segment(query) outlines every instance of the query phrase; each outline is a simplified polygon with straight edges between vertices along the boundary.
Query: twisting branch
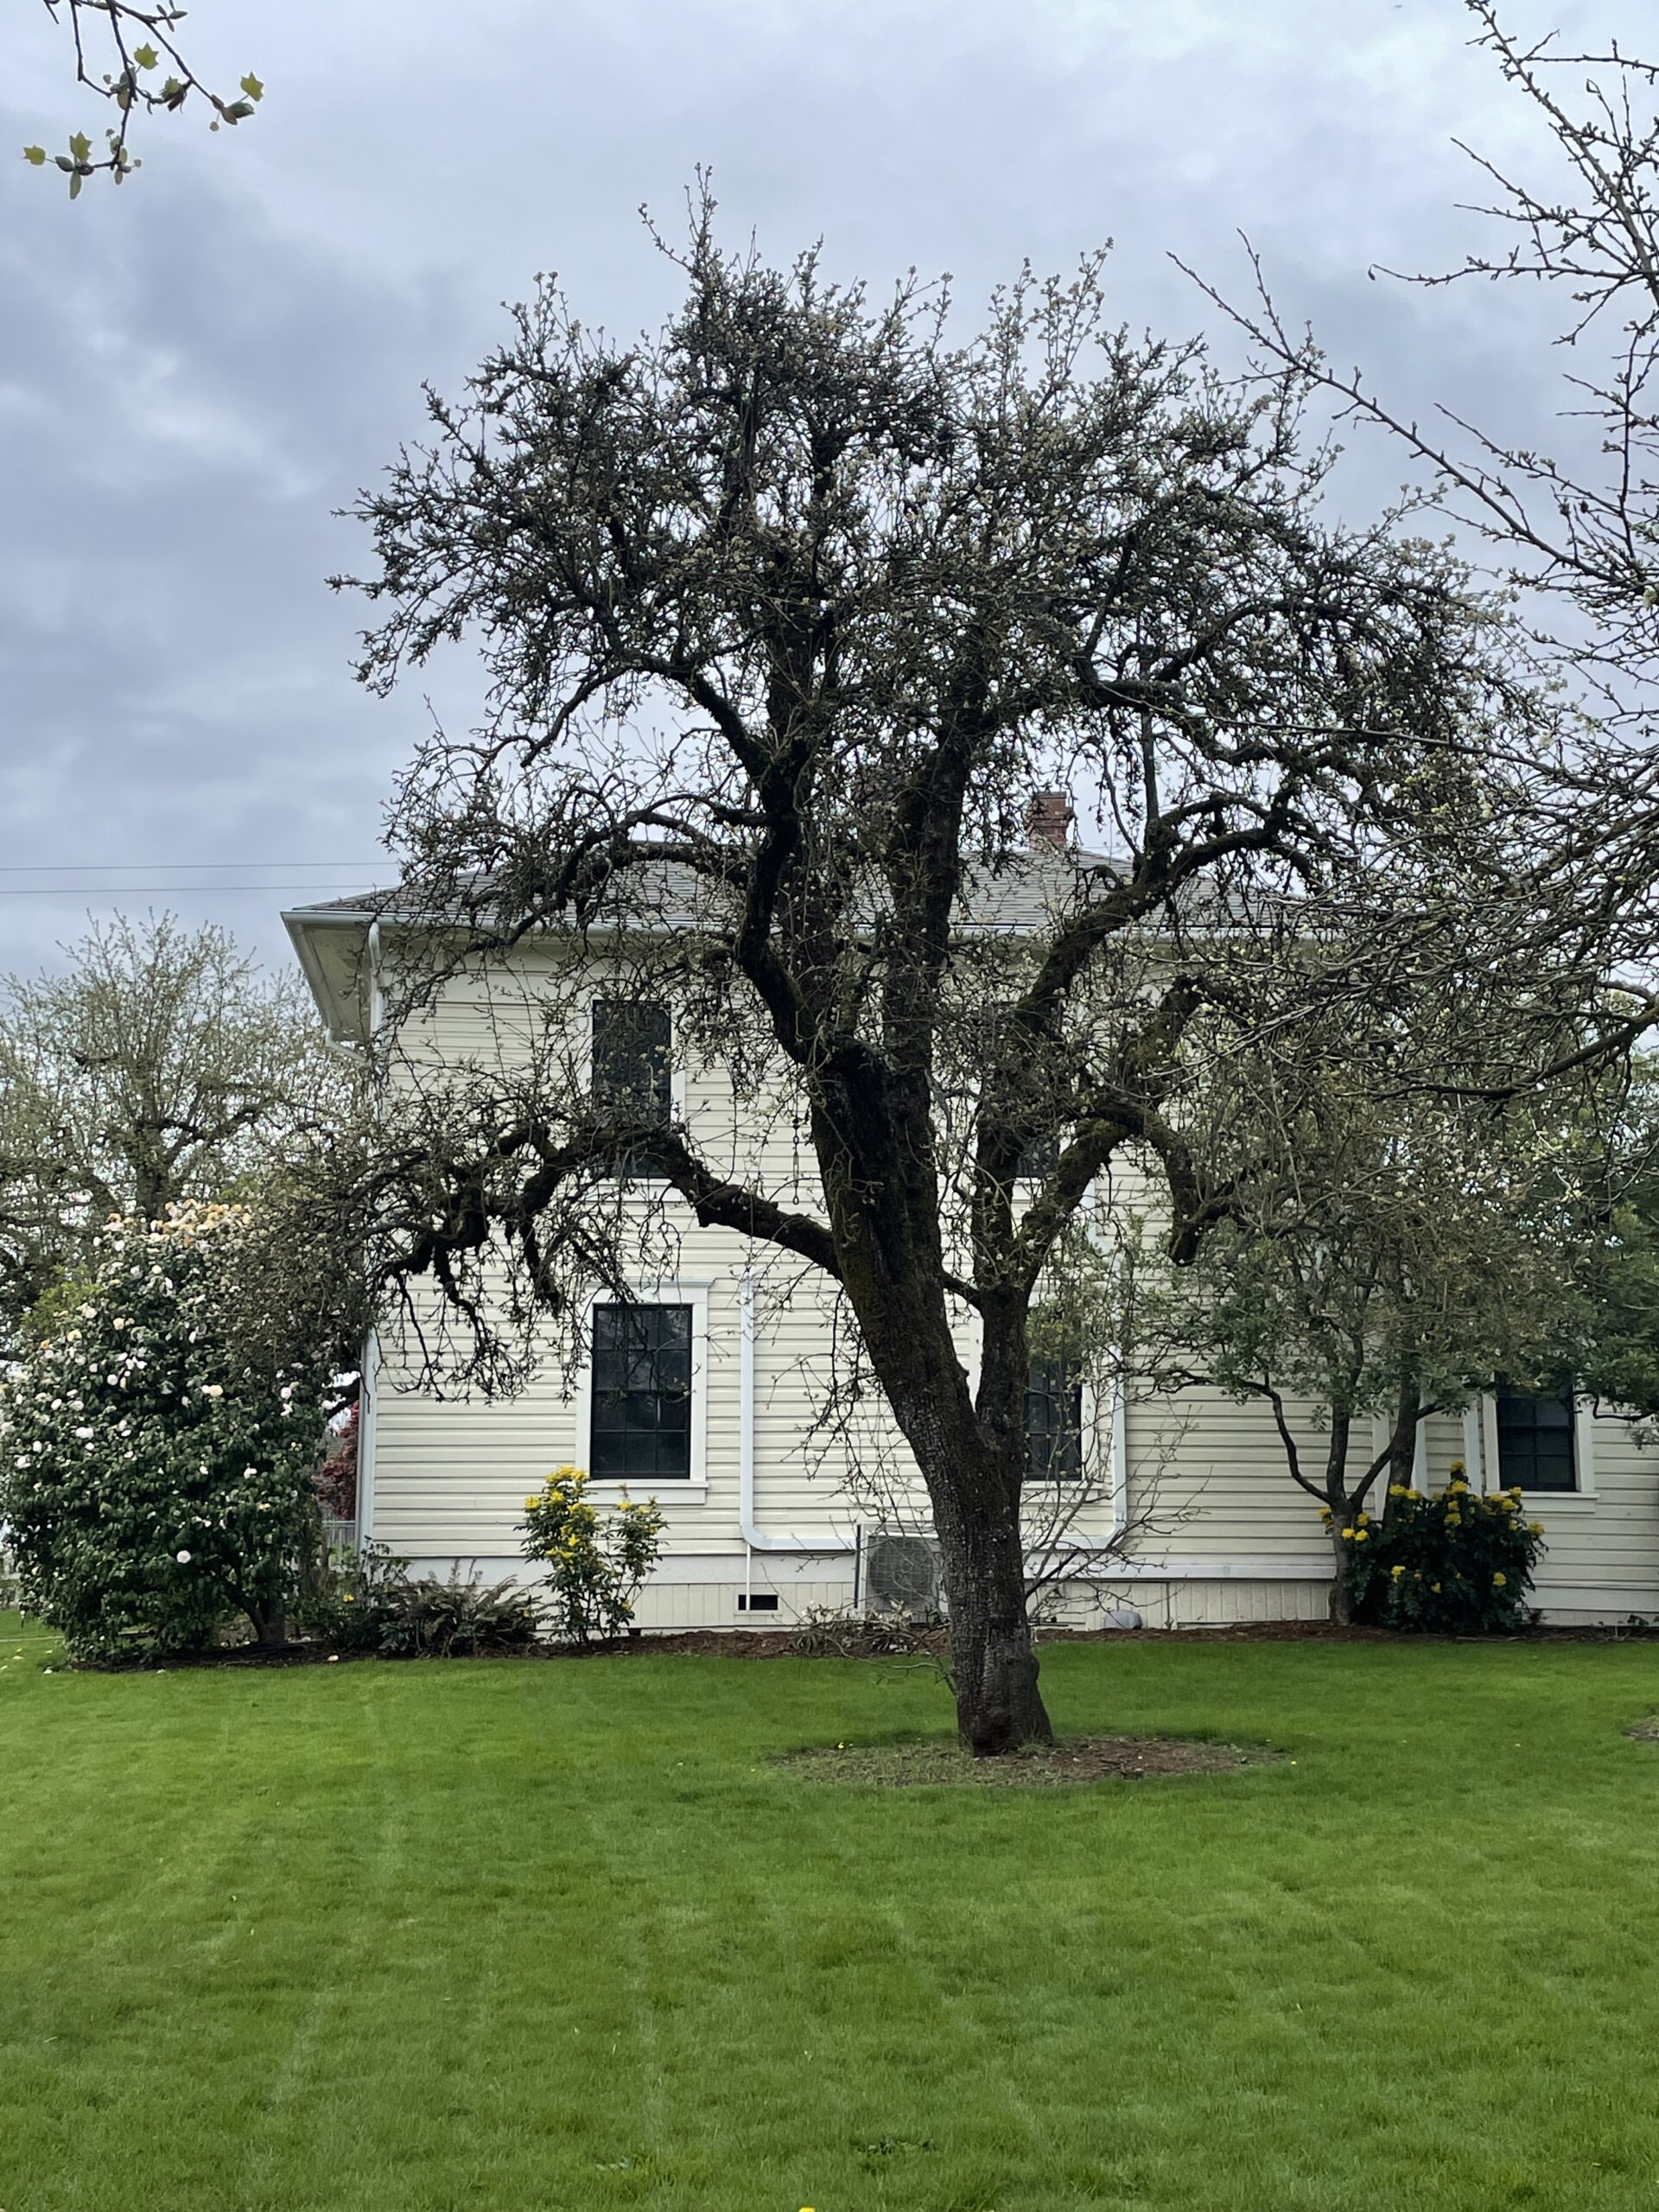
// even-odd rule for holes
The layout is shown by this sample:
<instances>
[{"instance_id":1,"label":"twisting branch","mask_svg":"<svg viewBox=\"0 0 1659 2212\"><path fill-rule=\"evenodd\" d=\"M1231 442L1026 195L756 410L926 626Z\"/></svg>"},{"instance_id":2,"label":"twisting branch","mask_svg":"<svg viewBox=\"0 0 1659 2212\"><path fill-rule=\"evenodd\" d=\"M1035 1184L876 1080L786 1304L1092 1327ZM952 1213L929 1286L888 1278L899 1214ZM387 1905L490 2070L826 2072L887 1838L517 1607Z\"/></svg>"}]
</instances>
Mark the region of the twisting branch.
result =
<instances>
[{"instance_id":1,"label":"twisting branch","mask_svg":"<svg viewBox=\"0 0 1659 2212\"><path fill-rule=\"evenodd\" d=\"M252 72L243 74L233 99L217 92L198 75L176 35L187 10L173 4L143 4L143 0L41 0L54 23L67 20L73 43L76 81L113 104L118 122L105 132L107 152L95 157L91 139L79 130L68 137L67 153L52 156L40 144L24 148L24 159L39 168L50 164L67 175L70 199L77 198L87 177L107 172L118 184L143 163L128 151L128 137L134 116L179 112L194 92L213 111L210 130L251 118L265 89Z\"/></svg>"}]
</instances>

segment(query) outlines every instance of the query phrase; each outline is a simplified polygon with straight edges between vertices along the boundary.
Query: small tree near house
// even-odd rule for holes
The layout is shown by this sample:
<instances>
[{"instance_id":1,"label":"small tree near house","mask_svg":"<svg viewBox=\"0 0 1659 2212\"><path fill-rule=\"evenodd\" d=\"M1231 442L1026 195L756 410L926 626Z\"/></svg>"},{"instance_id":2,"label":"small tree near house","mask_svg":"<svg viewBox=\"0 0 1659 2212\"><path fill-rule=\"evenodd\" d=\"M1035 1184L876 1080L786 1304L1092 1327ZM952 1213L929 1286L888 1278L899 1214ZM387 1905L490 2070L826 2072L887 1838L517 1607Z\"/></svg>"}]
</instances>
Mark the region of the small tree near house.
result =
<instances>
[{"instance_id":1,"label":"small tree near house","mask_svg":"<svg viewBox=\"0 0 1659 2212\"><path fill-rule=\"evenodd\" d=\"M1333 1615L1346 1621L1369 1591L1374 1614L1382 1603L1371 1563L1395 1511L1414 1522L1413 1574L1436 1513L1411 1487L1421 1425L1436 1413L1459 1411L1498 1375L1545 1374L1562 1364L1584 1320L1580 1255L1592 1242L1602 1163L1592 1136L1596 1080L1498 1107L1414 1089L1418 1070L1433 1065L1435 1031L1412 1039L1406 1082L1357 1084L1312 1023L1299 1039L1232 1066L1211 1095L1211 1157L1235 1166L1229 1211L1194 1262L1142 1300L1147 1365L1166 1387L1203 1382L1270 1408L1290 1478L1318 1504L1333 1548ZM1523 1595L1530 1553L1503 1559L1506 1619ZM1298 1433L1295 1402L1311 1402L1325 1432L1318 1444ZM1452 1598L1421 1603L1412 1622L1450 1618Z\"/></svg>"},{"instance_id":2,"label":"small tree near house","mask_svg":"<svg viewBox=\"0 0 1659 2212\"><path fill-rule=\"evenodd\" d=\"M465 742L436 735L404 780L394 827L406 874L387 925L388 1038L446 976L530 944L595 950L617 1000L671 1007L676 1058L721 1074L744 1133L785 1125L804 1165L786 1191L675 1111L667 1090L607 1090L581 1047L593 986L582 957L538 965L537 1011L508 1055L436 1073L411 1052L391 1086L365 1212L387 1280L433 1279L455 1326L430 1371L498 1388L559 1340L571 1359L586 1291L637 1269L639 1216L616 1201L618 1160L653 1179L658 1223L722 1226L830 1281L924 1480L944 1561L959 1728L980 1753L1049 1735L1027 1612L1025 1520L1031 1319L1059 1243L1113 1163L1134 1154L1159 1179L1173 1249L1189 1259L1231 1203L1192 1143L1189 1088L1219 1039L1248 1039L1328 999L1354 1005L1409 934L1417 988L1478 957L1470 939L1499 913L1515 950L1517 907L1470 895L1558 836L1559 733L1514 671L1502 620L1443 551L1383 524L1344 531L1319 512L1328 455L1300 440L1301 371L1246 393L1224 382L1197 347L1135 340L1109 323L1098 260L1071 283L1017 281L976 335L955 340L945 297L907 284L887 304L827 282L813 254L781 270L719 250L706 200L678 253L685 300L659 335L620 346L587 329L550 289L524 309L460 406L434 399L432 437L359 505L376 551L363 677L381 688L451 640L481 639L493 692L486 727ZM1548 931L1554 907L1528 942L1541 1041L1601 989L1588 938ZM1033 791L1069 791L1097 826L1092 858L1066 843L1064 817L1027 819ZM1301 957L1311 913L1366 915ZM980 1351L972 1381L961 1347L970 1319Z\"/></svg>"}]
</instances>

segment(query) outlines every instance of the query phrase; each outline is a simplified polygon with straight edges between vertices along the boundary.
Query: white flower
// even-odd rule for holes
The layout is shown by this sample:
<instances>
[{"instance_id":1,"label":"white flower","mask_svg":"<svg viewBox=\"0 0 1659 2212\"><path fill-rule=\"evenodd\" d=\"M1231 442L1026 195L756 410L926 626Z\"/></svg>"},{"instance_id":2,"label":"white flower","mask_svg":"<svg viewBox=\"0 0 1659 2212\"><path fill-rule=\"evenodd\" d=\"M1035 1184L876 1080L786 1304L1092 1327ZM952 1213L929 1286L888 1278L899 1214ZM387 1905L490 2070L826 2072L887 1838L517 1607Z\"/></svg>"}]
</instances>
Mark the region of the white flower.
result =
<instances>
[{"instance_id":1,"label":"white flower","mask_svg":"<svg viewBox=\"0 0 1659 2212\"><path fill-rule=\"evenodd\" d=\"M14 1463L16 1468L26 1468L29 1464L29 1456L26 1453L16 1455Z\"/></svg>"},{"instance_id":2,"label":"white flower","mask_svg":"<svg viewBox=\"0 0 1659 2212\"><path fill-rule=\"evenodd\" d=\"M176 1562L181 1565L191 1563L192 1554L187 1549L180 1549L175 1555Z\"/></svg>"},{"instance_id":3,"label":"white flower","mask_svg":"<svg viewBox=\"0 0 1659 2212\"><path fill-rule=\"evenodd\" d=\"M91 1304L83 1304L78 1310L81 1319L92 1319L96 1318L96 1310Z\"/></svg>"},{"instance_id":4,"label":"white flower","mask_svg":"<svg viewBox=\"0 0 1659 2212\"><path fill-rule=\"evenodd\" d=\"M210 1384L204 1387L202 1395L211 1399L216 1400L224 1397L224 1389L222 1385Z\"/></svg>"},{"instance_id":5,"label":"white flower","mask_svg":"<svg viewBox=\"0 0 1659 2212\"><path fill-rule=\"evenodd\" d=\"M90 1426L83 1426L77 1427L74 1433L77 1439L83 1440L90 1439L95 1434L94 1428Z\"/></svg>"}]
</instances>

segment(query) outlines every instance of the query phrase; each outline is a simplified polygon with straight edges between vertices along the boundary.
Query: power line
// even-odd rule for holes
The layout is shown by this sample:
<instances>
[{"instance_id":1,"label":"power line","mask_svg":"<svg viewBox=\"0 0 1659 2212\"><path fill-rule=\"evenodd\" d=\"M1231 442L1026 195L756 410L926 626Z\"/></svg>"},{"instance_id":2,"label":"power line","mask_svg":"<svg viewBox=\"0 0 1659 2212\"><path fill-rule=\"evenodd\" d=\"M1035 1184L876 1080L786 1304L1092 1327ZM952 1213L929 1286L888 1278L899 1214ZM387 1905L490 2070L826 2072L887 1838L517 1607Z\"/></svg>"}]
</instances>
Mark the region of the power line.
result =
<instances>
[{"instance_id":1,"label":"power line","mask_svg":"<svg viewBox=\"0 0 1659 2212\"><path fill-rule=\"evenodd\" d=\"M347 887L335 882L279 883L106 884L7 886L0 888L0 900L35 895L57 895L99 898L131 893L213 895L327 891L340 895L354 887L365 893L384 887L371 886Z\"/></svg>"},{"instance_id":2,"label":"power line","mask_svg":"<svg viewBox=\"0 0 1659 2212\"><path fill-rule=\"evenodd\" d=\"M302 860L296 861L220 861L149 863L133 858L118 863L7 864L0 867L0 874L95 874L130 871L177 874L231 869L247 870L305 868L350 869L362 872L380 867L381 860L334 862L320 860Z\"/></svg>"}]
</instances>

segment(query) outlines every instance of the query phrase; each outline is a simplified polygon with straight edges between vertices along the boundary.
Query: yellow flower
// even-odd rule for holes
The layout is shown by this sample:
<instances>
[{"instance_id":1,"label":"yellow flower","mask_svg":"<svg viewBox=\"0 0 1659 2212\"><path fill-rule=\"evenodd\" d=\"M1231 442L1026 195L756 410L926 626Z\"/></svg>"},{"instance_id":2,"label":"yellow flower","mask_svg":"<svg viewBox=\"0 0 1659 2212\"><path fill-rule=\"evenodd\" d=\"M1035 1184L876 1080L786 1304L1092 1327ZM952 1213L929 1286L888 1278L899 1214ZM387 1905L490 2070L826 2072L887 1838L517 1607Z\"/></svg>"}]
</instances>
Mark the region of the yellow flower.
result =
<instances>
[{"instance_id":1,"label":"yellow flower","mask_svg":"<svg viewBox=\"0 0 1659 2212\"><path fill-rule=\"evenodd\" d=\"M1448 1471L1450 1478L1456 1478L1464 1476L1466 1471L1465 1463L1462 1459L1454 1459L1450 1464Z\"/></svg>"},{"instance_id":2,"label":"yellow flower","mask_svg":"<svg viewBox=\"0 0 1659 2212\"><path fill-rule=\"evenodd\" d=\"M1354 1541L1363 1541L1369 1540L1369 1530L1362 1528L1354 1532Z\"/></svg>"},{"instance_id":3,"label":"yellow flower","mask_svg":"<svg viewBox=\"0 0 1659 2212\"><path fill-rule=\"evenodd\" d=\"M1412 1494L1404 1484L1395 1484L1389 1485L1388 1494L1393 1497L1408 1497Z\"/></svg>"},{"instance_id":4,"label":"yellow flower","mask_svg":"<svg viewBox=\"0 0 1659 2212\"><path fill-rule=\"evenodd\" d=\"M1404 1574L1405 1569L1403 1564L1395 1564L1390 1570L1392 1579L1398 1579Z\"/></svg>"},{"instance_id":5,"label":"yellow flower","mask_svg":"<svg viewBox=\"0 0 1659 2212\"><path fill-rule=\"evenodd\" d=\"M1354 1541L1355 1532L1352 1529L1345 1527L1341 1531L1342 1539L1345 1541Z\"/></svg>"},{"instance_id":6,"label":"yellow flower","mask_svg":"<svg viewBox=\"0 0 1659 2212\"><path fill-rule=\"evenodd\" d=\"M1441 1586L1438 1581L1431 1586L1432 1592L1437 1594L1440 1592Z\"/></svg>"},{"instance_id":7,"label":"yellow flower","mask_svg":"<svg viewBox=\"0 0 1659 2212\"><path fill-rule=\"evenodd\" d=\"M540 1497L536 1496L525 1497L524 1503L526 1511L535 1510L541 1502Z\"/></svg>"},{"instance_id":8,"label":"yellow flower","mask_svg":"<svg viewBox=\"0 0 1659 2212\"><path fill-rule=\"evenodd\" d=\"M1528 1526L1529 1533L1536 1537L1542 1536L1545 1533L1544 1524L1541 1522L1535 1520L1529 1522Z\"/></svg>"},{"instance_id":9,"label":"yellow flower","mask_svg":"<svg viewBox=\"0 0 1659 2212\"><path fill-rule=\"evenodd\" d=\"M1507 1582L1507 1576L1503 1572L1495 1572L1493 1578L1494 1586L1501 1587L1505 1586Z\"/></svg>"}]
</instances>

